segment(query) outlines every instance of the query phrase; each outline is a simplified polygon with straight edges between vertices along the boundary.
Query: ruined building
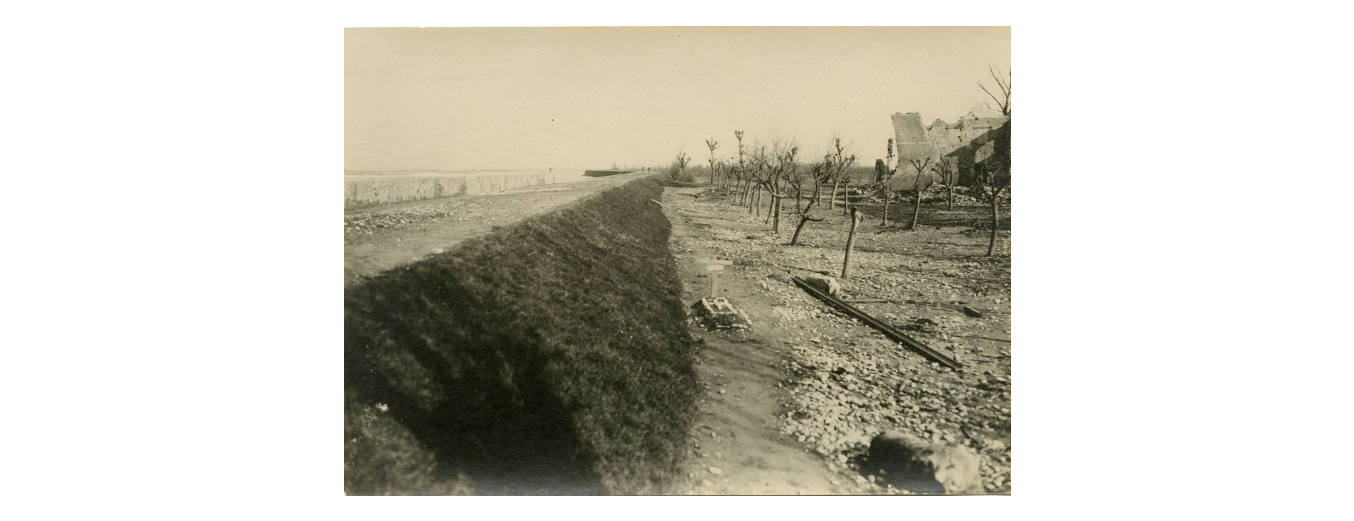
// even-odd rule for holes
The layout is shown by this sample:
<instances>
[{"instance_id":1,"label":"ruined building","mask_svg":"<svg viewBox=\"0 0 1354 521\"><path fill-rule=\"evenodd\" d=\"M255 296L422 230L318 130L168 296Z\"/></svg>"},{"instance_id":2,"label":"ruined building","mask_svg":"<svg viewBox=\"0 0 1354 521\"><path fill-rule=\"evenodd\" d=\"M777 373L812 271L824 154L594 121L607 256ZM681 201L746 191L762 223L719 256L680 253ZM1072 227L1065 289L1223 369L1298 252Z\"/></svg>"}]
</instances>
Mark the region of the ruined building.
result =
<instances>
[{"instance_id":1,"label":"ruined building","mask_svg":"<svg viewBox=\"0 0 1354 521\"><path fill-rule=\"evenodd\" d=\"M940 158L940 151L934 142L930 139L926 130L922 125L920 115L914 112L905 114L896 113L891 116L896 138L897 166L894 174L887 183L894 190L902 191L915 190L923 190L940 180L932 174L931 166ZM928 166L920 172L916 169L924 160ZM918 162L915 166L912 161Z\"/></svg>"},{"instance_id":2,"label":"ruined building","mask_svg":"<svg viewBox=\"0 0 1354 521\"><path fill-rule=\"evenodd\" d=\"M967 185L971 181L972 169L976 163L980 164L993 158L1009 158L1010 150L1010 118L994 110L980 105L954 123L947 123L939 119L935 120L926 130L925 134L943 156L949 159L952 168L958 175L958 184Z\"/></svg>"}]
</instances>

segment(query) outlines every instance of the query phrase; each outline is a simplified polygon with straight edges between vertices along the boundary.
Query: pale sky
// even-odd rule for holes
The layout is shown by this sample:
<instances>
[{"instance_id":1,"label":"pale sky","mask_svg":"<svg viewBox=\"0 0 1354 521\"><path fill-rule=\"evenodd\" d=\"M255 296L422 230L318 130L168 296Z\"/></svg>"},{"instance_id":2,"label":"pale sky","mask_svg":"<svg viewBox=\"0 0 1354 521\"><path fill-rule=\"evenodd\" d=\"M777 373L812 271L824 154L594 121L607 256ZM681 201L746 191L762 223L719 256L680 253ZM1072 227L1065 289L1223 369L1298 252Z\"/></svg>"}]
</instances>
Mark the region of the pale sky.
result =
<instances>
[{"instance_id":1,"label":"pale sky","mask_svg":"<svg viewBox=\"0 0 1354 521\"><path fill-rule=\"evenodd\" d=\"M1010 69L1010 27L984 28L588 28L346 29L345 34L345 170L553 168L560 169L607 168L613 165L666 165L682 150L703 165L710 155L703 141L711 136L719 141L718 158L736 155L735 129L746 130L745 143L776 138L795 140L808 160L821 155L835 132L851 143L866 167L884 156L885 143L893 134L889 116L896 112L919 112L926 125L938 118L953 121L989 99L976 84L980 80L992 87L988 66Z\"/></svg>"}]
</instances>

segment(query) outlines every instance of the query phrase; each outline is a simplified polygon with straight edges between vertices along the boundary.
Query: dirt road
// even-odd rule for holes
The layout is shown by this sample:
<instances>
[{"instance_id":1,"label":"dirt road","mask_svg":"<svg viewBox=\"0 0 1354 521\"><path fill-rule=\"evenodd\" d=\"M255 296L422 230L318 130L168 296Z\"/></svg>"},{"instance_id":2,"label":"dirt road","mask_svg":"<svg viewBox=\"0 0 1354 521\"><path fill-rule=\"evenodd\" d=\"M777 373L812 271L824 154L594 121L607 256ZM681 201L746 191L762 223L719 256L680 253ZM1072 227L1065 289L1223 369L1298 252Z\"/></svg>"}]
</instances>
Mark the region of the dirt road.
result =
<instances>
[{"instance_id":1,"label":"dirt road","mask_svg":"<svg viewBox=\"0 0 1354 521\"><path fill-rule=\"evenodd\" d=\"M859 493L849 478L837 475L822 460L806 452L801 444L780 432L779 418L788 411L786 404L789 397L781 387L784 376L780 367L789 354L772 333L760 329L752 335L708 333L699 328L691 329L702 343L696 364L705 388L691 441L691 458L687 463L687 482L676 487L677 494L764 495L811 495ZM701 240L710 234L690 217L694 212L677 202L691 191L671 188L665 190L665 205L672 204L675 211L667 212L673 225L672 249L676 257L684 287L683 302L694 302L709 295L709 279L698 259L712 257L715 252L701 246ZM723 276L719 292L753 313L753 322L766 325L767 318L760 312L775 304L744 277ZM744 225L724 221L723 227L737 229Z\"/></svg>"}]
</instances>

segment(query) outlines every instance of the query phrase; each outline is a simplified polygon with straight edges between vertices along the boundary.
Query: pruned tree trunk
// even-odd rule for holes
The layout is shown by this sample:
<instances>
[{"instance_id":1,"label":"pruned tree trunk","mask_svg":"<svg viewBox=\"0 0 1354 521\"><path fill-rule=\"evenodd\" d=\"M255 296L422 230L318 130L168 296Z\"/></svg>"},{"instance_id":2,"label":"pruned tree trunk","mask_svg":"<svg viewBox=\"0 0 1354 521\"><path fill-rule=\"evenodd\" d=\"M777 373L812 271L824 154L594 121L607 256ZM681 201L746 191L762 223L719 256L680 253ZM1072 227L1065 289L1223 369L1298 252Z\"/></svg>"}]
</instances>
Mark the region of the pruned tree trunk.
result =
<instances>
[{"instance_id":1,"label":"pruned tree trunk","mask_svg":"<svg viewBox=\"0 0 1354 521\"><path fill-rule=\"evenodd\" d=\"M710 157L709 161L710 165L710 185L712 188L716 187L716 162L714 154L716 149L718 148L718 142L712 138L706 140L705 143L709 149L710 153Z\"/></svg>"},{"instance_id":2,"label":"pruned tree trunk","mask_svg":"<svg viewBox=\"0 0 1354 521\"><path fill-rule=\"evenodd\" d=\"M850 204L849 197L850 193L849 188L849 179L845 185L843 194L844 196L844 206L843 204L844 215L849 207L850 209Z\"/></svg>"},{"instance_id":3,"label":"pruned tree trunk","mask_svg":"<svg viewBox=\"0 0 1354 521\"><path fill-rule=\"evenodd\" d=\"M954 195L953 186L953 179L951 182L947 184L947 210L953 211L953 193Z\"/></svg>"},{"instance_id":4,"label":"pruned tree trunk","mask_svg":"<svg viewBox=\"0 0 1354 521\"><path fill-rule=\"evenodd\" d=\"M811 215L812 207L815 203L811 197L809 204L801 214L799 223L797 225L794 233L790 242L790 246L796 246L802 230L805 226L811 219Z\"/></svg>"},{"instance_id":5,"label":"pruned tree trunk","mask_svg":"<svg viewBox=\"0 0 1354 521\"><path fill-rule=\"evenodd\" d=\"M779 226L780 222L781 206L781 197L776 196L773 194L772 198L773 202L772 203L774 208L773 223L772 229L774 234L779 234L780 232Z\"/></svg>"},{"instance_id":6,"label":"pruned tree trunk","mask_svg":"<svg viewBox=\"0 0 1354 521\"><path fill-rule=\"evenodd\" d=\"M801 216L800 221L797 225L789 245L793 246L797 245L797 242L802 230L805 225L809 220L806 216Z\"/></svg>"},{"instance_id":7,"label":"pruned tree trunk","mask_svg":"<svg viewBox=\"0 0 1354 521\"><path fill-rule=\"evenodd\" d=\"M833 186L830 194L829 205L829 209L835 209L835 201L839 186L840 182L840 178L834 180Z\"/></svg>"},{"instance_id":8,"label":"pruned tree trunk","mask_svg":"<svg viewBox=\"0 0 1354 521\"><path fill-rule=\"evenodd\" d=\"M854 239L857 226L860 221L862 216L855 207L850 207L850 213L851 223L845 252L844 265L842 272L842 278L846 279L850 277L851 269L851 255L854 243Z\"/></svg>"},{"instance_id":9,"label":"pruned tree trunk","mask_svg":"<svg viewBox=\"0 0 1354 521\"><path fill-rule=\"evenodd\" d=\"M887 220L888 218L889 201L891 193L886 189L884 195L883 220L880 226L887 226L888 224Z\"/></svg>"},{"instance_id":10,"label":"pruned tree trunk","mask_svg":"<svg viewBox=\"0 0 1354 521\"><path fill-rule=\"evenodd\" d=\"M994 195L991 199L991 223L992 227L990 236L989 247L987 252L987 256L993 256L998 232L998 223L999 203L1000 199L999 195Z\"/></svg>"},{"instance_id":11,"label":"pruned tree trunk","mask_svg":"<svg viewBox=\"0 0 1354 521\"><path fill-rule=\"evenodd\" d=\"M921 190L914 190L915 195L914 204L914 210L911 222L908 229L914 231L917 227L919 215L919 210L921 194Z\"/></svg>"}]
</instances>

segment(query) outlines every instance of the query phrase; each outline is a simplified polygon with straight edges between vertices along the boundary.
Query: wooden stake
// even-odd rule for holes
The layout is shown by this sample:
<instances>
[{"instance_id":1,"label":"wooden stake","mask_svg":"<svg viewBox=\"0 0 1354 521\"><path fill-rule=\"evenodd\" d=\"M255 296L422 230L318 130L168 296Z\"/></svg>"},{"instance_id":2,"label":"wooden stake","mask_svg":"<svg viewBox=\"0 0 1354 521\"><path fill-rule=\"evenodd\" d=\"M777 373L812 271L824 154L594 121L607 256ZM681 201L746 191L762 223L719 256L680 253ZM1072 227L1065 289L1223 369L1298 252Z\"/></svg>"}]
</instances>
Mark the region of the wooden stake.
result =
<instances>
[{"instance_id":1,"label":"wooden stake","mask_svg":"<svg viewBox=\"0 0 1354 521\"><path fill-rule=\"evenodd\" d=\"M844 265L842 273L842 278L847 280L850 276L851 260L851 253L853 248L856 229L861 219L861 215L856 207L852 206L850 209L851 219L851 225L845 252Z\"/></svg>"},{"instance_id":2,"label":"wooden stake","mask_svg":"<svg viewBox=\"0 0 1354 521\"><path fill-rule=\"evenodd\" d=\"M710 284L711 298L718 298L718 276L722 271L726 265L731 265L734 261L726 259L719 259L698 259L698 263L705 265L705 269L710 279Z\"/></svg>"}]
</instances>

